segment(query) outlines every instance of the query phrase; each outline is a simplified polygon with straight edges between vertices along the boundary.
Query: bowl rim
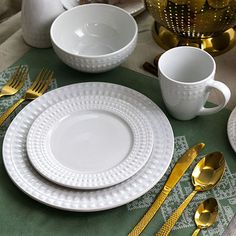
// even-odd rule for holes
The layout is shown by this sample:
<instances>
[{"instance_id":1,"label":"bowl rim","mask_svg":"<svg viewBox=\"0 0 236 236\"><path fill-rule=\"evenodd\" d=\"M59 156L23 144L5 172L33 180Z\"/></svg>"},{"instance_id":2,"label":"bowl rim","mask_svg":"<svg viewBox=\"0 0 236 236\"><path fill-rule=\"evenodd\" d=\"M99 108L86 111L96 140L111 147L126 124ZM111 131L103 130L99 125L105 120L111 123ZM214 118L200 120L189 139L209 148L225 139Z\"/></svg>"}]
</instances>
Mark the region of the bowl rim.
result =
<instances>
[{"instance_id":1,"label":"bowl rim","mask_svg":"<svg viewBox=\"0 0 236 236\"><path fill-rule=\"evenodd\" d=\"M137 23L134 18L133 16L123 9L117 6L109 4L97 3L88 3L90 4L79 5L71 9L67 10L58 16L53 22L50 28L50 37L53 44L54 45L62 51L66 53L77 57L86 58L104 58L112 56L119 53L127 48L136 41L138 33L138 28ZM76 9L96 7L95 6L111 8L113 8L126 14L134 25L135 29L134 35L133 36L129 43L117 50L113 52L105 54L98 55L94 55L78 54L71 52L70 51L65 49L58 45L58 44L55 39L54 34L54 29L56 24L58 20L73 11L77 11L78 10Z\"/></svg>"}]
</instances>

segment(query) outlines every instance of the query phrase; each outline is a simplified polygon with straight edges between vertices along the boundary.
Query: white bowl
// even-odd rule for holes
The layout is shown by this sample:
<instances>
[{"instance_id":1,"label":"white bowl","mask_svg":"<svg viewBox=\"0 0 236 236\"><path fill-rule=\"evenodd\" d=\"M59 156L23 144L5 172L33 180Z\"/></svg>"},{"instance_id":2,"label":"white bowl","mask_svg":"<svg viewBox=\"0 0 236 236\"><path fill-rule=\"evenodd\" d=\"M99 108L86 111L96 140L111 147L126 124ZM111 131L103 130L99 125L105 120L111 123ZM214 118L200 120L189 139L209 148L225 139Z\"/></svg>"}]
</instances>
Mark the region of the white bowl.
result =
<instances>
[{"instance_id":1,"label":"white bowl","mask_svg":"<svg viewBox=\"0 0 236 236\"><path fill-rule=\"evenodd\" d=\"M133 51L136 45L137 41L138 27L133 17L121 8L112 5L104 4L89 4L85 5L81 5L65 12L58 17L53 23L51 27L51 38L53 47L57 55L64 63L73 68L81 71L94 73L107 71L116 67L126 60Z\"/></svg>"}]
</instances>

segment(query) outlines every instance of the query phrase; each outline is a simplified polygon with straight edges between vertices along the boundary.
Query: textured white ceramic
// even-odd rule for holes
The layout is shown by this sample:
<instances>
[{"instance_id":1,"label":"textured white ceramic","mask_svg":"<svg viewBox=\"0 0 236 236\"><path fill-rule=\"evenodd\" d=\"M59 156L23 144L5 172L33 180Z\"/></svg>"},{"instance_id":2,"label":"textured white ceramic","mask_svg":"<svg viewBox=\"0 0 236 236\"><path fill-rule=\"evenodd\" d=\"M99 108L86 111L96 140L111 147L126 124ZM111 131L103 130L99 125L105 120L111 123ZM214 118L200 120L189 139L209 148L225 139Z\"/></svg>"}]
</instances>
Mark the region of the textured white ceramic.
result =
<instances>
[{"instance_id":1,"label":"textured white ceramic","mask_svg":"<svg viewBox=\"0 0 236 236\"><path fill-rule=\"evenodd\" d=\"M137 25L133 17L121 8L107 4L86 4L71 9L60 15L53 23L51 29L51 36L53 47L57 55L64 63L73 68L84 72L88 72L92 73L108 71L118 66L127 59L129 55L133 52L137 42L137 36L138 30Z\"/></svg>"},{"instance_id":2,"label":"textured white ceramic","mask_svg":"<svg viewBox=\"0 0 236 236\"><path fill-rule=\"evenodd\" d=\"M231 145L234 151L236 152L236 106L233 111L231 113L228 121L227 128L228 137Z\"/></svg>"},{"instance_id":3,"label":"textured white ceramic","mask_svg":"<svg viewBox=\"0 0 236 236\"><path fill-rule=\"evenodd\" d=\"M167 51L159 58L158 69L160 80L162 95L167 108L171 115L177 119L182 120L188 120L200 115L206 115L213 114L223 109L228 102L231 94L229 88L224 83L214 80L216 66L213 57L205 51L194 47L185 46L173 48ZM206 102L211 89L217 89L223 94L223 100L221 104L213 108L205 108L204 105Z\"/></svg>"},{"instance_id":4,"label":"textured white ceramic","mask_svg":"<svg viewBox=\"0 0 236 236\"><path fill-rule=\"evenodd\" d=\"M50 30L51 25L55 18L64 11L62 3L58 0L49 1L47 0L22 0L22 15L21 13L22 20L22 31L23 37L26 43L34 47L41 48L46 48L51 47Z\"/></svg>"},{"instance_id":5,"label":"textured white ceramic","mask_svg":"<svg viewBox=\"0 0 236 236\"><path fill-rule=\"evenodd\" d=\"M135 16L141 13L145 10L144 2L141 0L128 0L124 1L124 0L119 3L115 5L123 9L133 16ZM63 5L67 10L72 8L78 6L79 2L78 0L61 0L61 1Z\"/></svg>"},{"instance_id":6,"label":"textured white ceramic","mask_svg":"<svg viewBox=\"0 0 236 236\"><path fill-rule=\"evenodd\" d=\"M167 118L158 106L145 96L131 89L125 87L107 83L92 83L86 83L76 84L60 88L45 94L32 102L28 105L18 114L9 127L6 133L3 144L3 159L5 167L12 181L24 192L36 200L50 206L65 210L76 211L96 211L108 209L120 206L129 202L141 196L149 190L159 181L166 171L172 158L174 143L173 131ZM83 191L70 189L54 184L41 176L31 165L26 153L26 138L31 125L38 116L46 109L56 102L79 96L84 90L94 94L101 94L124 100L133 104L136 103L136 108L146 115L152 127L154 139L154 143L152 153L146 165L135 175L129 179L117 185L111 187L93 191Z\"/></svg>"},{"instance_id":7,"label":"textured white ceramic","mask_svg":"<svg viewBox=\"0 0 236 236\"><path fill-rule=\"evenodd\" d=\"M139 171L146 163L151 153L153 145L153 140L152 129L147 119L134 105L123 100L101 95L89 95L86 89L78 97L57 103L49 108L38 117L33 124L30 129L27 140L27 150L29 158L34 167L44 176L50 180L64 186L81 189L96 189L111 186L119 183L129 178Z\"/></svg>"}]
</instances>

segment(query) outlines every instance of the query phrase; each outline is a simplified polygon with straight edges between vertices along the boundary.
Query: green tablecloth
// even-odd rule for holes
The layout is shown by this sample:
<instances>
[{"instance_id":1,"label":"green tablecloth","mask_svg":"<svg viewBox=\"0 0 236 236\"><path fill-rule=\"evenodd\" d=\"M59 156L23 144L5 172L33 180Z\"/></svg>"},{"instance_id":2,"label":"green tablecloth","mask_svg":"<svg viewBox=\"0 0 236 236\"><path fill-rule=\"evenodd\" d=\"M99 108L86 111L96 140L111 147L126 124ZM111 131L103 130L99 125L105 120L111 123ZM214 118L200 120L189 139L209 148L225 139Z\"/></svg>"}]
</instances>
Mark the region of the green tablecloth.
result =
<instances>
[{"instance_id":1,"label":"green tablecloth","mask_svg":"<svg viewBox=\"0 0 236 236\"><path fill-rule=\"evenodd\" d=\"M236 212L236 156L231 147L228 141L227 134L227 122L230 112L225 109L215 115L203 117L199 117L191 121L178 121L170 117L166 112L161 96L158 80L140 74L121 67L109 72L100 74L89 74L81 73L66 66L59 60L51 49L45 50L39 50L33 49L15 64L27 64L30 68L30 76L33 80L35 74L43 67L52 68L55 72L56 81L53 83L52 88L58 87L69 84L87 81L102 81L120 84L134 89L146 95L159 105L167 115L173 128L175 136L175 151L171 167L179 157L188 147L200 142L206 143L206 147L202 153L217 151L222 151L227 161L227 168L223 179L218 187L212 191L205 193L199 193L190 204L176 225L171 235L191 235L195 227L193 219L195 209L201 201L209 197L213 196L217 199L220 206L220 215L217 224L207 231L202 231L202 235L220 235L227 226L232 217ZM156 186L142 197L128 204L118 208L101 212L91 213L78 213L62 211L48 207L33 200L20 191L11 181L4 168L1 156L0 161L0 235L8 236L15 235L58 235L100 235L104 236L109 235L127 235L140 218L146 211L163 185L170 170ZM190 175L194 165L187 172L165 202L160 210L143 234L144 235L153 235L161 226L171 213L184 199L192 190ZM16 100L23 93L30 83L29 79L20 93L16 96L0 99L0 112L2 112ZM4 84L14 70L14 66L0 74L0 86ZM10 120L0 129L0 134L1 144L6 129L9 124Z\"/></svg>"}]
</instances>

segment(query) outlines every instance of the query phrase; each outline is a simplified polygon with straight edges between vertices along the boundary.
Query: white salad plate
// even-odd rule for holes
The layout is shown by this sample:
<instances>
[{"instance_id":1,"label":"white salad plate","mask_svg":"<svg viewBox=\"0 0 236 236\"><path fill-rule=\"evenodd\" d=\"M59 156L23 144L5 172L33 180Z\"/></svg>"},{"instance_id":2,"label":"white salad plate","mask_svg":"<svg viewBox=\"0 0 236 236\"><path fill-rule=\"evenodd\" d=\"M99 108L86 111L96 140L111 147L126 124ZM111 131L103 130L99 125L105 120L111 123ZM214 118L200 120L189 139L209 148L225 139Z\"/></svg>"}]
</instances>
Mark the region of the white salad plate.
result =
<instances>
[{"instance_id":1,"label":"white salad plate","mask_svg":"<svg viewBox=\"0 0 236 236\"><path fill-rule=\"evenodd\" d=\"M45 177L54 182L63 186L81 189L96 189L111 186L119 183L129 178L139 171L146 163L151 153L153 145L153 137L151 125L142 112L135 108L136 104L129 103L123 100L104 95L94 94L89 95L85 89L78 97L73 98L57 103L49 108L38 117L30 128L27 140L27 150L30 161L37 171Z\"/></svg>"},{"instance_id":2,"label":"white salad plate","mask_svg":"<svg viewBox=\"0 0 236 236\"><path fill-rule=\"evenodd\" d=\"M134 16L135 16L139 14L145 10L145 8L144 4L142 0L124 0L120 3L115 5L123 9L129 13L130 14ZM62 3L65 9L70 9L79 5L79 1L77 0L61 0Z\"/></svg>"},{"instance_id":3,"label":"white salad plate","mask_svg":"<svg viewBox=\"0 0 236 236\"><path fill-rule=\"evenodd\" d=\"M229 140L232 147L235 152L236 152L236 106L231 113L229 119L228 118L227 131Z\"/></svg>"},{"instance_id":4,"label":"white salad plate","mask_svg":"<svg viewBox=\"0 0 236 236\"><path fill-rule=\"evenodd\" d=\"M9 127L6 133L3 144L3 161L7 172L11 179L20 189L31 197L40 202L49 206L65 210L74 211L97 211L109 209L123 205L136 199L144 194L157 184L159 180L163 177L171 161L174 148L174 138L171 126L167 118L160 108L148 98L142 94L136 91L123 86L108 83L90 82L71 85L60 88L47 93L33 101L22 110L15 118ZM119 184L110 187L97 190L80 190L68 188L55 184L40 175L31 164L27 155L26 146L26 141L29 130L31 126L38 116L48 108L56 103L77 97L86 92L88 94L93 95L97 94L123 100L128 103L135 104L136 109L145 115L151 125L154 139L152 152L145 166L133 176Z\"/></svg>"}]
</instances>

